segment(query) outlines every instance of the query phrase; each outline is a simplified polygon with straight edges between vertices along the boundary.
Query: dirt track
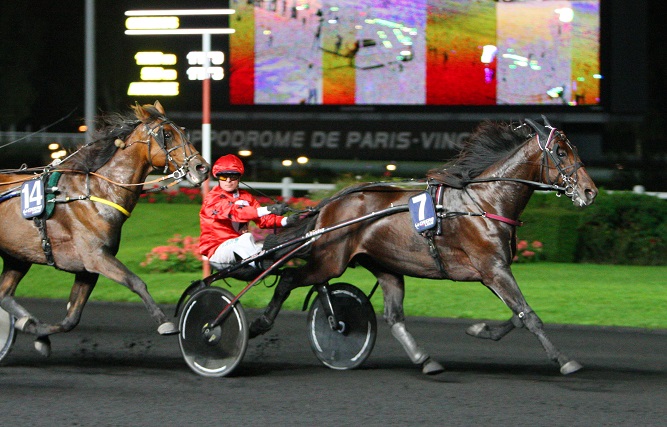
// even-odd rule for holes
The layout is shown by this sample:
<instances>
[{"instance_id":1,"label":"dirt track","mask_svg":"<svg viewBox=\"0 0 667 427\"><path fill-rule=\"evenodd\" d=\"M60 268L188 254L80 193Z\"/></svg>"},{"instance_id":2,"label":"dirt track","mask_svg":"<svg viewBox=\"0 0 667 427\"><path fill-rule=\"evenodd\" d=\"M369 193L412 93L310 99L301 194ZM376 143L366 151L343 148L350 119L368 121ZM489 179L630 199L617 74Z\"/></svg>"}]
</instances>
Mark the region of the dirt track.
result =
<instances>
[{"instance_id":1,"label":"dirt track","mask_svg":"<svg viewBox=\"0 0 667 427\"><path fill-rule=\"evenodd\" d=\"M203 378L189 370L182 359L176 336L160 337L142 305L129 304L88 303L81 323L74 331L52 337L53 353L47 360L32 350L32 338L20 333L14 347L0 367L0 410L3 425L94 426L261 425L294 426L374 425L579 426L663 426L667 416L667 331L656 331L547 325L547 330L556 345L584 365L584 370L570 376L560 376L557 366L550 364L536 339L525 330L516 330L498 343L468 337L464 332L470 321L409 318L407 325L420 345L448 369L440 375L425 377L411 364L385 324L379 321L376 349L361 369L352 371L335 371L322 366L309 349L304 313L283 312L278 318L276 327L266 335L250 341L248 353L231 378ZM43 321L57 321L64 315L64 301L23 300L24 305Z\"/></svg>"}]
</instances>

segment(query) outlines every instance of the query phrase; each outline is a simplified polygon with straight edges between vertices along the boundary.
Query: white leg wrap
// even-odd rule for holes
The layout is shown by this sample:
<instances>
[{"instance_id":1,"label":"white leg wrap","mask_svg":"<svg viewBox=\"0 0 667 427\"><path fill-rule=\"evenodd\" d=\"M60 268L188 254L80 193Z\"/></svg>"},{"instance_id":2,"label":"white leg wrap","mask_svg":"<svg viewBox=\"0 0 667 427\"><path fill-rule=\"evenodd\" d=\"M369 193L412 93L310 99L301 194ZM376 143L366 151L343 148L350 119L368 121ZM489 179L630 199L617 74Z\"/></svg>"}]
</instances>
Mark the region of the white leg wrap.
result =
<instances>
[{"instance_id":1,"label":"white leg wrap","mask_svg":"<svg viewBox=\"0 0 667 427\"><path fill-rule=\"evenodd\" d=\"M391 327L391 333L403 346L409 357L414 364L420 364L427 360L429 356L420 349L416 343L412 335L407 331L403 322L398 322Z\"/></svg>"},{"instance_id":2,"label":"white leg wrap","mask_svg":"<svg viewBox=\"0 0 667 427\"><path fill-rule=\"evenodd\" d=\"M31 319L29 319L31 318L27 316L16 320L14 325L15 329L20 331L23 332L25 328L25 327Z\"/></svg>"}]
</instances>

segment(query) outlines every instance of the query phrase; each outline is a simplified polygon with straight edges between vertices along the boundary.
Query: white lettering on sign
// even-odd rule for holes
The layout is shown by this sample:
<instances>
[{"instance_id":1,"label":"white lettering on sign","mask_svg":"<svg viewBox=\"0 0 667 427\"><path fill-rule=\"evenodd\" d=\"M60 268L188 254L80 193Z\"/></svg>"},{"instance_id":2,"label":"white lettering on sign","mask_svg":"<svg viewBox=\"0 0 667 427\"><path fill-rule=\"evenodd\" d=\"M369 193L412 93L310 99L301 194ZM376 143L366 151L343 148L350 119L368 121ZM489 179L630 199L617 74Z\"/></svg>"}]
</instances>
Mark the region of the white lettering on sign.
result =
<instances>
[{"instance_id":1,"label":"white lettering on sign","mask_svg":"<svg viewBox=\"0 0 667 427\"><path fill-rule=\"evenodd\" d=\"M188 79L191 80L205 80L208 76L213 80L222 80L224 77L224 71L222 67L190 67L187 69Z\"/></svg>"},{"instance_id":2,"label":"white lettering on sign","mask_svg":"<svg viewBox=\"0 0 667 427\"><path fill-rule=\"evenodd\" d=\"M315 131L312 133L310 147L315 148L338 149L341 135L341 132L337 131L326 132L324 131Z\"/></svg>"},{"instance_id":3,"label":"white lettering on sign","mask_svg":"<svg viewBox=\"0 0 667 427\"><path fill-rule=\"evenodd\" d=\"M305 131L230 131L225 130L221 131L211 131L211 142L220 147L266 148L304 148L305 136Z\"/></svg>"},{"instance_id":4,"label":"white lettering on sign","mask_svg":"<svg viewBox=\"0 0 667 427\"><path fill-rule=\"evenodd\" d=\"M373 150L378 149L396 149L400 150L409 148L411 143L411 132L386 132L382 131L372 132L371 131L363 132L352 131L347 134L345 148L369 149Z\"/></svg>"},{"instance_id":5,"label":"white lettering on sign","mask_svg":"<svg viewBox=\"0 0 667 427\"><path fill-rule=\"evenodd\" d=\"M424 149L449 150L459 150L463 145L463 144L470 134L466 132L421 132L421 141Z\"/></svg>"},{"instance_id":6,"label":"white lettering on sign","mask_svg":"<svg viewBox=\"0 0 667 427\"><path fill-rule=\"evenodd\" d=\"M242 148L289 149L346 150L374 151L378 150L423 151L459 151L471 133L465 132L418 132L402 131L398 132L386 131L345 131L265 130L211 130L211 141L213 145L223 148ZM193 130L191 141L197 143L201 143L201 131Z\"/></svg>"},{"instance_id":7,"label":"white lettering on sign","mask_svg":"<svg viewBox=\"0 0 667 427\"><path fill-rule=\"evenodd\" d=\"M187 54L188 63L191 65L205 65L208 56L209 63L215 65L220 65L224 63L224 53L221 51L212 51L208 52L196 51L192 51Z\"/></svg>"}]
</instances>

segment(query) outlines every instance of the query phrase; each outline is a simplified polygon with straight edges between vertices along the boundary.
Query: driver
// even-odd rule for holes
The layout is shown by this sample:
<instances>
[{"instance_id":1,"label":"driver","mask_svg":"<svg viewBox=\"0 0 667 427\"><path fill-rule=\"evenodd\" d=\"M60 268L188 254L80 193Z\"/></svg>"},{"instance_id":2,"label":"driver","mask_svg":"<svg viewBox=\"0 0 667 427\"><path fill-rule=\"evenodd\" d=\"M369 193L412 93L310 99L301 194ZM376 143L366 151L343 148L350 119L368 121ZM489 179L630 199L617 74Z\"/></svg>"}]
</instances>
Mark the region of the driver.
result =
<instances>
[{"instance_id":1,"label":"driver","mask_svg":"<svg viewBox=\"0 0 667 427\"><path fill-rule=\"evenodd\" d=\"M200 253L208 259L212 267L221 270L242 259L252 256L261 250L261 245L257 244L248 229L248 222L253 221L261 228L275 228L290 225L296 218L283 216L287 210L286 203L278 203L263 207L248 191L238 189L245 168L242 162L236 155L228 154L219 158L212 167L212 173L219 183L206 195L199 213L201 233L199 243ZM238 270L237 276L255 277L260 272L249 266Z\"/></svg>"}]
</instances>

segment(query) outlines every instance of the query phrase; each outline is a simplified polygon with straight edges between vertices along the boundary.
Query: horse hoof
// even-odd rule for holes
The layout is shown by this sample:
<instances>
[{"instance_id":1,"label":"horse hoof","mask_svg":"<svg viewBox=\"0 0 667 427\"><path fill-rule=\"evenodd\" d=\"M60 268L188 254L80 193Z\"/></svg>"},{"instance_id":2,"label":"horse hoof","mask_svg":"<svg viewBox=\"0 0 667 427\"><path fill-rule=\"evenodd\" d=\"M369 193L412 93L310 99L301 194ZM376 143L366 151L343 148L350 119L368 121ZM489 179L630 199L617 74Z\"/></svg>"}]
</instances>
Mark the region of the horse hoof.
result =
<instances>
[{"instance_id":1,"label":"horse hoof","mask_svg":"<svg viewBox=\"0 0 667 427\"><path fill-rule=\"evenodd\" d=\"M178 329L173 322L165 322L158 327L158 333L161 335L171 335L178 334Z\"/></svg>"},{"instance_id":2,"label":"horse hoof","mask_svg":"<svg viewBox=\"0 0 667 427\"><path fill-rule=\"evenodd\" d=\"M38 337L34 342L34 346L38 353L39 352L42 356L46 357L49 357L51 353L51 348L50 339L47 337Z\"/></svg>"},{"instance_id":3,"label":"horse hoof","mask_svg":"<svg viewBox=\"0 0 667 427\"><path fill-rule=\"evenodd\" d=\"M251 339L263 334L272 329L272 325L265 316L261 316L254 320L251 324L249 328L249 338Z\"/></svg>"},{"instance_id":4,"label":"horse hoof","mask_svg":"<svg viewBox=\"0 0 667 427\"><path fill-rule=\"evenodd\" d=\"M573 373L583 368L583 366L577 362L573 360L570 361L562 365L560 369L561 374L566 375Z\"/></svg>"},{"instance_id":5,"label":"horse hoof","mask_svg":"<svg viewBox=\"0 0 667 427\"><path fill-rule=\"evenodd\" d=\"M479 337L483 332L488 331L488 327L486 323L480 323L472 325L466 329L466 334L467 334L474 337Z\"/></svg>"},{"instance_id":6,"label":"horse hoof","mask_svg":"<svg viewBox=\"0 0 667 427\"><path fill-rule=\"evenodd\" d=\"M429 358L422 365L422 372L427 375L433 375L441 373L445 370L443 366L437 362Z\"/></svg>"}]
</instances>

